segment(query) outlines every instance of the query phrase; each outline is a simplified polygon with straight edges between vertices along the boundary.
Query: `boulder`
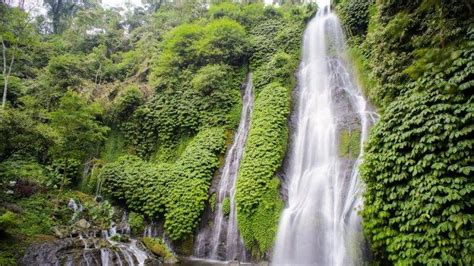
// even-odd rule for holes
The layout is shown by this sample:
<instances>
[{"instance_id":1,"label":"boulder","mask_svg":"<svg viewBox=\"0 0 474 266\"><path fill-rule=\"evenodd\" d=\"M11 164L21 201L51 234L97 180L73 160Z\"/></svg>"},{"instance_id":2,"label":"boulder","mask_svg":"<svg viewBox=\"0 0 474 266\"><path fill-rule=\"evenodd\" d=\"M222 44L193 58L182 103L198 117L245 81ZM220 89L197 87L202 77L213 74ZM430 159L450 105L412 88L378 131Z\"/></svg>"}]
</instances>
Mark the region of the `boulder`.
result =
<instances>
[{"instance_id":1,"label":"boulder","mask_svg":"<svg viewBox=\"0 0 474 266\"><path fill-rule=\"evenodd\" d=\"M83 219L81 219L75 223L76 226L82 229L86 229L90 228L91 225L90 224L87 220Z\"/></svg>"}]
</instances>

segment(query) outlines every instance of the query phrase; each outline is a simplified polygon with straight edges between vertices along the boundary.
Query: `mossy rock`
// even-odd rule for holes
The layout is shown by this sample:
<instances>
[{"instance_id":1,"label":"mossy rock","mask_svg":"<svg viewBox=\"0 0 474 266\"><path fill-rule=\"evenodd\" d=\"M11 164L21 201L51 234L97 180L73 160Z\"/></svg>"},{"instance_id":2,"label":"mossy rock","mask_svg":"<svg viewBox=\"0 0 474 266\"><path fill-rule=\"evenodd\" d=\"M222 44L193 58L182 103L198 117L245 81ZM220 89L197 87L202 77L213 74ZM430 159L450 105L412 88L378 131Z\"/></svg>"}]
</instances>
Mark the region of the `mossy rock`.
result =
<instances>
[{"instance_id":1,"label":"mossy rock","mask_svg":"<svg viewBox=\"0 0 474 266\"><path fill-rule=\"evenodd\" d=\"M224 215L227 216L229 215L231 210L230 204L230 200L227 196L226 199L225 197L222 203L222 210Z\"/></svg>"},{"instance_id":2,"label":"mossy rock","mask_svg":"<svg viewBox=\"0 0 474 266\"><path fill-rule=\"evenodd\" d=\"M173 254L172 253L164 243L161 239L157 238L144 237L143 241L146 247L154 254L162 258L166 261L176 260Z\"/></svg>"},{"instance_id":3,"label":"mossy rock","mask_svg":"<svg viewBox=\"0 0 474 266\"><path fill-rule=\"evenodd\" d=\"M354 159L357 158L360 152L360 143L361 133L359 129L352 130L348 129L342 129L339 135L339 154L341 157L350 158Z\"/></svg>"},{"instance_id":4,"label":"mossy rock","mask_svg":"<svg viewBox=\"0 0 474 266\"><path fill-rule=\"evenodd\" d=\"M213 212L215 211L216 202L217 200L216 195L217 197L216 193L212 193L209 198L209 203L210 207Z\"/></svg>"}]
</instances>

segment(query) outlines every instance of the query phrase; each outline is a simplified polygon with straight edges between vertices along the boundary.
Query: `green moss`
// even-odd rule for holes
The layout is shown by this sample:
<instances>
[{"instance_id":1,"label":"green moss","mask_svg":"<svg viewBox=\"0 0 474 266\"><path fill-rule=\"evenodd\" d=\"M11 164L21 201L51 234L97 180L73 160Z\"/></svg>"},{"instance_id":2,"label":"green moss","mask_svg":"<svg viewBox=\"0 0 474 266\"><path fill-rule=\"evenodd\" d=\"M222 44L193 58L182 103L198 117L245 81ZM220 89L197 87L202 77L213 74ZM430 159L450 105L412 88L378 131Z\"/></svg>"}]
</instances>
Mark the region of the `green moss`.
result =
<instances>
[{"instance_id":1,"label":"green moss","mask_svg":"<svg viewBox=\"0 0 474 266\"><path fill-rule=\"evenodd\" d=\"M361 135L360 130L354 130L344 129L340 131L339 144L339 155L343 157L357 158L360 152L360 139Z\"/></svg>"},{"instance_id":2,"label":"green moss","mask_svg":"<svg viewBox=\"0 0 474 266\"><path fill-rule=\"evenodd\" d=\"M230 200L227 196L226 199L225 197L222 203L222 210L224 215L227 216L230 214Z\"/></svg>"},{"instance_id":3,"label":"green moss","mask_svg":"<svg viewBox=\"0 0 474 266\"><path fill-rule=\"evenodd\" d=\"M162 258L166 259L170 259L174 257L173 253L172 253L163 241L162 239L146 237L142 239L146 247L154 254Z\"/></svg>"},{"instance_id":4,"label":"green moss","mask_svg":"<svg viewBox=\"0 0 474 266\"><path fill-rule=\"evenodd\" d=\"M32 243L51 241L57 238L52 236L54 227L68 228L76 220L83 218L87 220L94 226L101 226L100 219L103 217L110 218L102 213L98 213L100 218L95 216L92 209L100 207L94 200L92 196L76 191L63 191L58 195L58 190L51 190L46 193L39 192L30 197L20 198L2 198L5 204L0 205L0 265L16 265L16 263L10 264L1 264L14 261L22 257L25 249ZM83 204L84 210L73 220L73 211L67 207L68 203L71 198ZM14 213L4 209L4 205L21 211ZM108 219L107 226L111 223Z\"/></svg>"},{"instance_id":5,"label":"green moss","mask_svg":"<svg viewBox=\"0 0 474 266\"><path fill-rule=\"evenodd\" d=\"M214 212L216 207L217 197L216 193L212 193L209 197L209 204L212 211Z\"/></svg>"},{"instance_id":6,"label":"green moss","mask_svg":"<svg viewBox=\"0 0 474 266\"><path fill-rule=\"evenodd\" d=\"M370 99L373 99L374 95L371 95L371 88L374 88L376 85L376 83L371 76L371 71L369 62L368 58L364 55L359 43L361 41L354 38L352 40L353 44L347 48L347 54L352 67L355 73L355 76L358 82L361 86L363 94Z\"/></svg>"},{"instance_id":7,"label":"green moss","mask_svg":"<svg viewBox=\"0 0 474 266\"><path fill-rule=\"evenodd\" d=\"M193 253L193 236L191 235L185 239L177 243L176 247L175 245L176 251L176 253L182 255L187 256L191 256Z\"/></svg>"}]
</instances>

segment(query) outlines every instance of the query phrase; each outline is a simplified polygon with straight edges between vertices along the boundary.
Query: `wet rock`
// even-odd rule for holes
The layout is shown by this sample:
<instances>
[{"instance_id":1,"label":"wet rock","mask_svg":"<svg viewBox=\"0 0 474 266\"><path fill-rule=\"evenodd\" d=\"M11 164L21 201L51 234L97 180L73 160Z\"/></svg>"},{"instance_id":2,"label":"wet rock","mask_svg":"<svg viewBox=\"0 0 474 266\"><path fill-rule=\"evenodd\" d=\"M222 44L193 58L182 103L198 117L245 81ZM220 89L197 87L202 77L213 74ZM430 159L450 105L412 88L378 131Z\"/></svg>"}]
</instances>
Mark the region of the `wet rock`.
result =
<instances>
[{"instance_id":1,"label":"wet rock","mask_svg":"<svg viewBox=\"0 0 474 266\"><path fill-rule=\"evenodd\" d=\"M81 219L75 223L76 226L82 229L87 229L91 227L89 226L91 226L89 222L84 219Z\"/></svg>"},{"instance_id":2,"label":"wet rock","mask_svg":"<svg viewBox=\"0 0 474 266\"><path fill-rule=\"evenodd\" d=\"M175 257L174 256L170 258L165 258L164 261L165 264L175 264L179 262L179 260Z\"/></svg>"},{"instance_id":3,"label":"wet rock","mask_svg":"<svg viewBox=\"0 0 474 266\"><path fill-rule=\"evenodd\" d=\"M65 237L66 235L66 233L62 230L57 227L55 227L54 226L53 231L56 237L60 238L61 239Z\"/></svg>"},{"instance_id":4,"label":"wet rock","mask_svg":"<svg viewBox=\"0 0 474 266\"><path fill-rule=\"evenodd\" d=\"M25 251L25 256L20 260L20 265L50 265L61 264L61 258L64 258L63 254L68 252L69 250L71 254L77 253L81 253L84 246L81 240L75 239L70 238L68 239L56 240L56 241L39 244L35 244L31 246Z\"/></svg>"},{"instance_id":5,"label":"wet rock","mask_svg":"<svg viewBox=\"0 0 474 266\"><path fill-rule=\"evenodd\" d=\"M20 260L19 265L31 266L36 265L123 265L127 265L130 258L137 265L138 261L132 251L135 248L128 248L123 246L124 244L116 245L102 238L89 237L91 238L68 238L32 245L28 247L23 258ZM143 264L150 266L159 265L160 261L151 254L137 241L137 247L148 255Z\"/></svg>"}]
</instances>

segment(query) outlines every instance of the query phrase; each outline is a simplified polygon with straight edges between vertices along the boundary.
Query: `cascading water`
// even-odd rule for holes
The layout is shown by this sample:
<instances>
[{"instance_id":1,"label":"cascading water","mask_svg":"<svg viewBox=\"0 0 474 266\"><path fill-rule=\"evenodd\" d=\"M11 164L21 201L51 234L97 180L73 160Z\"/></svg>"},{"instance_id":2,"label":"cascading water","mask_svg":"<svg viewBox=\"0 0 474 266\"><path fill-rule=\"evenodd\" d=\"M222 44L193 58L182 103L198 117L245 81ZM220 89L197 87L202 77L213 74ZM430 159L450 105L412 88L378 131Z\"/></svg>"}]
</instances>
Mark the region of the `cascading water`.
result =
<instances>
[{"instance_id":1,"label":"cascading water","mask_svg":"<svg viewBox=\"0 0 474 266\"><path fill-rule=\"evenodd\" d=\"M122 219L118 225L112 224L108 230L99 230L96 228L83 228L71 233L69 237L46 243L31 246L25 253L21 265L101 265L105 266L114 265L142 266L147 265L157 265L160 263L146 249L139 241L130 238L130 227L127 222L127 216L125 212ZM67 205L74 209L78 209L79 204L72 200Z\"/></svg>"},{"instance_id":2,"label":"cascading water","mask_svg":"<svg viewBox=\"0 0 474 266\"><path fill-rule=\"evenodd\" d=\"M195 256L200 257L217 260L233 260L246 261L247 257L243 242L238 231L235 197L237 176L247 137L250 125L250 118L253 106L253 87L252 74L249 73L245 87L243 99L242 113L238 129L234 137L233 143L226 155L224 167L221 175L216 194L216 204L213 225L211 230L204 229L199 233L195 250ZM211 242L207 243L208 239Z\"/></svg>"},{"instance_id":3,"label":"cascading water","mask_svg":"<svg viewBox=\"0 0 474 266\"><path fill-rule=\"evenodd\" d=\"M276 264L297 265L360 265L364 259L365 242L361 230L360 219L356 210L361 204L361 187L358 180L358 167L363 151L362 147L374 115L368 111L367 104L355 83L345 59L345 42L343 32L337 17L331 12L329 1L319 1L320 8L315 17L309 24L304 35L302 60L298 77L298 99L295 117L295 131L293 135L284 188L288 194L288 202L280 221L272 263ZM356 160L340 155L340 137L343 132L360 132L360 149Z\"/></svg>"}]
</instances>

